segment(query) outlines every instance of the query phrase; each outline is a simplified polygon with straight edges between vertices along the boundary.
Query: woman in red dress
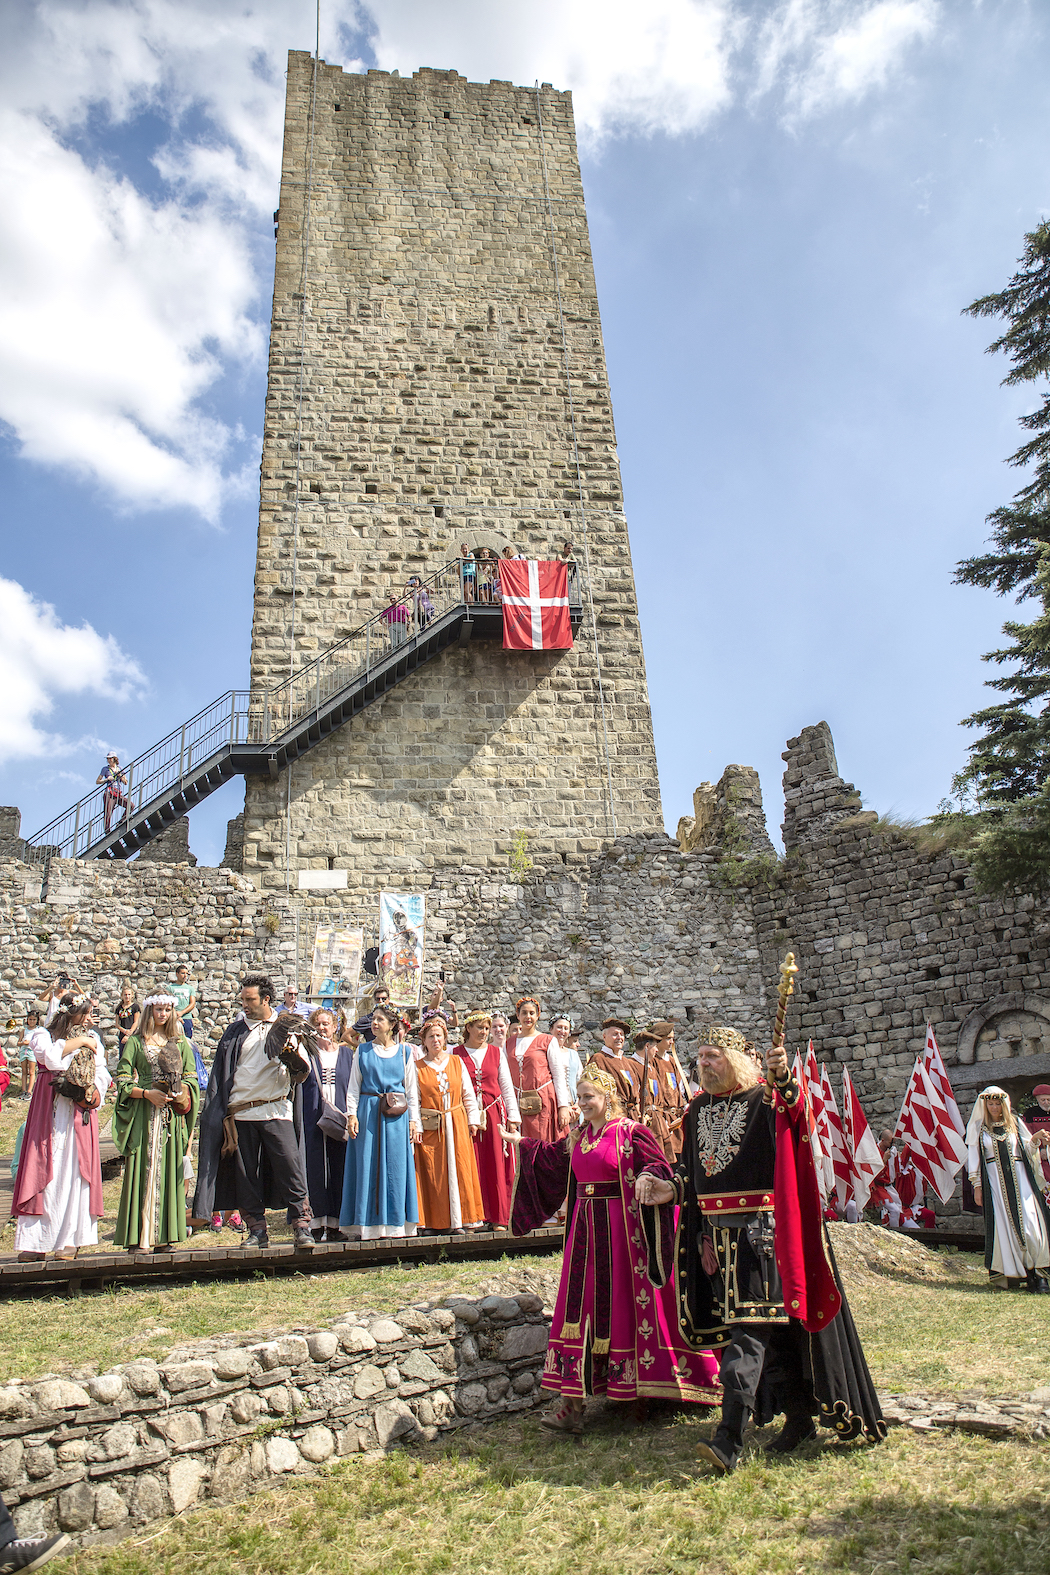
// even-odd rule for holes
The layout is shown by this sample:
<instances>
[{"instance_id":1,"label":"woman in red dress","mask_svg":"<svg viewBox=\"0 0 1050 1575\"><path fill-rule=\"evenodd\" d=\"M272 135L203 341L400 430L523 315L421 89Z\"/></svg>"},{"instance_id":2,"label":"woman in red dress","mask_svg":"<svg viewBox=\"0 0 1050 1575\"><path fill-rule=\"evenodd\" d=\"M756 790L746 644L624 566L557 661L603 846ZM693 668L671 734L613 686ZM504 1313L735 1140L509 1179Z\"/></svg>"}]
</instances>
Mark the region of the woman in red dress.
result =
<instances>
[{"instance_id":1,"label":"woman in red dress","mask_svg":"<svg viewBox=\"0 0 1050 1575\"><path fill-rule=\"evenodd\" d=\"M519 1132L521 1120L505 1055L489 1038L492 1020L488 1012L476 1011L467 1016L464 1024L465 1042L455 1047L455 1054L461 1058L474 1087L480 1110L480 1126L473 1138L486 1222L491 1227L505 1230L508 1226L515 1168L514 1148L499 1134L501 1126Z\"/></svg>"},{"instance_id":2,"label":"woman in red dress","mask_svg":"<svg viewBox=\"0 0 1050 1575\"><path fill-rule=\"evenodd\" d=\"M555 1036L536 1032L541 1008L535 998L527 997L516 1002L517 1020L507 1040L506 1053L513 1088L521 1117L521 1133L525 1137L551 1142L570 1127L571 1104L560 1046Z\"/></svg>"}]
</instances>

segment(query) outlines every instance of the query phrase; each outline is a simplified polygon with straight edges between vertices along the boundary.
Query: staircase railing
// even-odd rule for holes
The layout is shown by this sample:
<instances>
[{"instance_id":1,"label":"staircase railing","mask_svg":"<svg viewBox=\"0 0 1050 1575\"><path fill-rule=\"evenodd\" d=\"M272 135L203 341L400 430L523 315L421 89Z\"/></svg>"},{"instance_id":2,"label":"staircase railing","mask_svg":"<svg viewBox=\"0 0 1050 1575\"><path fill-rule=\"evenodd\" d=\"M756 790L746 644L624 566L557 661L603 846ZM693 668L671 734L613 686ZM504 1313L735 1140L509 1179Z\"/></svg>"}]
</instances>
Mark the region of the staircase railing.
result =
<instances>
[{"instance_id":1,"label":"staircase railing","mask_svg":"<svg viewBox=\"0 0 1050 1575\"><path fill-rule=\"evenodd\" d=\"M331 699L387 661L393 652L414 642L449 612L460 607L468 612L498 611L499 595L487 576L483 560L476 560L473 575L461 560L454 560L417 584L410 584L391 604L288 678L267 689L229 690L122 769L126 780L116 793L100 784L27 840L27 857L79 858L133 817L137 809L177 795L181 784L200 777L210 761L235 749L259 750L280 744L282 737L313 714L322 712ZM579 608L581 600L578 565L568 563L570 608Z\"/></svg>"}]
</instances>

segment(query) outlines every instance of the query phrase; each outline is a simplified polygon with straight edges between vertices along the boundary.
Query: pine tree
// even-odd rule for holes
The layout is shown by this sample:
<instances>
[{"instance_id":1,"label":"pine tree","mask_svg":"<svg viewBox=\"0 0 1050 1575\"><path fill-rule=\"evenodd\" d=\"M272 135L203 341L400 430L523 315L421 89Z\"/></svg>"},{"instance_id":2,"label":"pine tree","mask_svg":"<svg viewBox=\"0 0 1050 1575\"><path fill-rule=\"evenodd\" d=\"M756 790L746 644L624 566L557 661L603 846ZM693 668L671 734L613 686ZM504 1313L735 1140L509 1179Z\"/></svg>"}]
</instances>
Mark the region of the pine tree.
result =
<instances>
[{"instance_id":1,"label":"pine tree","mask_svg":"<svg viewBox=\"0 0 1050 1575\"><path fill-rule=\"evenodd\" d=\"M969 749L970 760L952 783L961 800L971 795L987 816L971 851L978 884L986 891L1018 889L1040 894L1050 891L1050 394L1043 392L1038 408L1019 419L1031 437L1008 459L1010 464L1028 472L1028 480L1011 502L989 514L993 550L959 563L955 581L995 589L998 594L1038 600L1042 609L1032 622L1009 621L1002 627L1011 644L985 655L984 660L1011 670L986 682L1006 698L967 717L963 725L984 730ZM1007 330L988 347L989 353L1005 352L1013 362L1003 387L1050 379L1050 220L1027 235L1021 266L1005 290L976 300L966 310L970 316L1003 318Z\"/></svg>"}]
</instances>

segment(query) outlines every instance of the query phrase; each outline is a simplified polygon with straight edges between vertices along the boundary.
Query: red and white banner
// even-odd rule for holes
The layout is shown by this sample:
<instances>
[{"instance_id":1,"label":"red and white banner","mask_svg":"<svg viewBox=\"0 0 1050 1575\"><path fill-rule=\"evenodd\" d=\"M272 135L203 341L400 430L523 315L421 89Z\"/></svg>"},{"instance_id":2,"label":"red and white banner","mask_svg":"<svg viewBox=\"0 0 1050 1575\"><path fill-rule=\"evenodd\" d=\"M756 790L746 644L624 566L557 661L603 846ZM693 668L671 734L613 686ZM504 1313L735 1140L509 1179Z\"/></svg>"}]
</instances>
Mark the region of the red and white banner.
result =
<instances>
[{"instance_id":1,"label":"red and white banner","mask_svg":"<svg viewBox=\"0 0 1050 1575\"><path fill-rule=\"evenodd\" d=\"M916 1170L926 1180L942 1202L946 1202L954 1193L958 1173L966 1158L965 1128L931 1026L927 1025L925 1056L916 1060L893 1136L906 1147Z\"/></svg>"},{"instance_id":2,"label":"red and white banner","mask_svg":"<svg viewBox=\"0 0 1050 1575\"><path fill-rule=\"evenodd\" d=\"M812 1138L817 1175L823 1201L827 1203L835 1188L835 1176L832 1137L822 1086L821 1072L810 1039L804 1064L804 1084L808 1099L811 1116Z\"/></svg>"},{"instance_id":3,"label":"red and white banner","mask_svg":"<svg viewBox=\"0 0 1050 1575\"><path fill-rule=\"evenodd\" d=\"M567 649L573 646L568 596L568 568L564 562L509 560L501 559L498 564L503 608L503 648L513 650L536 650Z\"/></svg>"},{"instance_id":4,"label":"red and white banner","mask_svg":"<svg viewBox=\"0 0 1050 1575\"><path fill-rule=\"evenodd\" d=\"M883 1168L885 1160L863 1113L848 1071L843 1070L843 1100L842 1123L845 1147L852 1174L853 1193L859 1210L863 1210L868 1204L873 1180Z\"/></svg>"},{"instance_id":5,"label":"red and white banner","mask_svg":"<svg viewBox=\"0 0 1050 1575\"><path fill-rule=\"evenodd\" d=\"M844 1211L846 1204L853 1196L852 1172L846 1148L842 1122L827 1069L822 1065L820 1069L821 1091L824 1113L829 1135L829 1150L831 1155L836 1195L840 1211Z\"/></svg>"}]
</instances>

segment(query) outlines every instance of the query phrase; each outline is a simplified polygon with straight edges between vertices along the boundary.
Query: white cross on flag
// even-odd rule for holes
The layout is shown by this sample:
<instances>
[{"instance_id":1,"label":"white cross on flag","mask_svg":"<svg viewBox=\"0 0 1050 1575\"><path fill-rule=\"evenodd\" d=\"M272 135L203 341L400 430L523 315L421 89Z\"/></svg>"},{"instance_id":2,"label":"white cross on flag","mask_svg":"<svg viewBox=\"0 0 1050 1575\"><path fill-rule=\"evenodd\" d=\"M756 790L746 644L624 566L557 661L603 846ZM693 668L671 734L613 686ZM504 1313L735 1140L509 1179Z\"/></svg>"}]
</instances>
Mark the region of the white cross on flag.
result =
<instances>
[{"instance_id":1,"label":"white cross on flag","mask_svg":"<svg viewBox=\"0 0 1050 1575\"><path fill-rule=\"evenodd\" d=\"M564 562L546 561L499 560L499 572L503 610L503 648L513 650L536 650L567 649L573 646L568 597L568 569Z\"/></svg>"},{"instance_id":2,"label":"white cross on flag","mask_svg":"<svg viewBox=\"0 0 1050 1575\"><path fill-rule=\"evenodd\" d=\"M844 1142L852 1173L853 1192L859 1211L868 1205L873 1180L883 1168L885 1161L861 1108L848 1071L843 1070L843 1101L842 1122Z\"/></svg>"},{"instance_id":3,"label":"white cross on flag","mask_svg":"<svg viewBox=\"0 0 1050 1575\"><path fill-rule=\"evenodd\" d=\"M894 1133L906 1146L917 1171L926 1180L942 1202L946 1202L954 1193L958 1173L966 1158L965 1129L931 1026L927 1025L925 1056L916 1060Z\"/></svg>"}]
</instances>

